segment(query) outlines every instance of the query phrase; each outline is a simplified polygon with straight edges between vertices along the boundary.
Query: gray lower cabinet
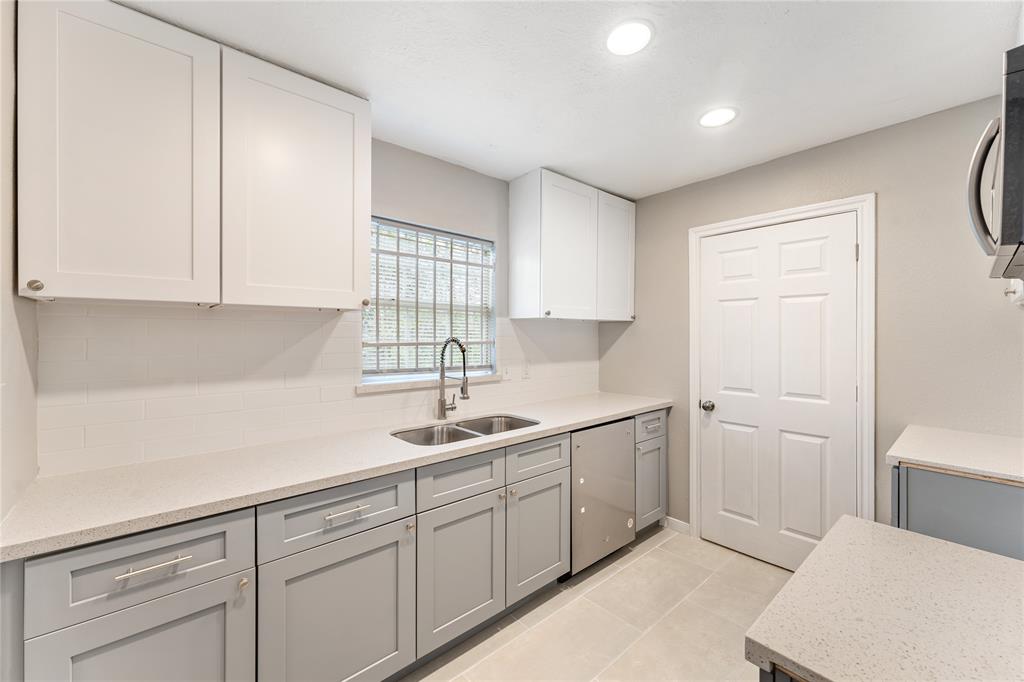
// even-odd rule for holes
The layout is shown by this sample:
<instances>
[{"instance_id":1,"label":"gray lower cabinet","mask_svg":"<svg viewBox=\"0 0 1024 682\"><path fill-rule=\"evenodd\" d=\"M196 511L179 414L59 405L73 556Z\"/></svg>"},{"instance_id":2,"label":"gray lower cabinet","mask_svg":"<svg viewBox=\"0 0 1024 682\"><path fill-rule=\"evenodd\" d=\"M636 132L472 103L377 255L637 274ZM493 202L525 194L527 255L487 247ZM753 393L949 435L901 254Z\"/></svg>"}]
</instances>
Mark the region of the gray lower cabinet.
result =
<instances>
[{"instance_id":1,"label":"gray lower cabinet","mask_svg":"<svg viewBox=\"0 0 1024 682\"><path fill-rule=\"evenodd\" d=\"M256 601L253 586L256 571L250 569L25 641L25 678L29 681L121 681L156 680L169 682L194 681L253 680L255 675L255 643Z\"/></svg>"},{"instance_id":2,"label":"gray lower cabinet","mask_svg":"<svg viewBox=\"0 0 1024 682\"><path fill-rule=\"evenodd\" d=\"M506 518L507 541L506 576L506 602L511 605L564 574L570 572L570 496L571 492L569 467L509 485Z\"/></svg>"},{"instance_id":3,"label":"gray lower cabinet","mask_svg":"<svg viewBox=\"0 0 1024 682\"><path fill-rule=\"evenodd\" d=\"M417 515L417 655L422 656L497 614L505 608L506 510L506 491L502 488L421 513Z\"/></svg>"},{"instance_id":4,"label":"gray lower cabinet","mask_svg":"<svg viewBox=\"0 0 1024 682\"><path fill-rule=\"evenodd\" d=\"M910 466L893 467L893 490L892 525L923 534L1018 559L1024 559L1024 486L929 470Z\"/></svg>"},{"instance_id":5,"label":"gray lower cabinet","mask_svg":"<svg viewBox=\"0 0 1024 682\"><path fill-rule=\"evenodd\" d=\"M412 516L259 566L259 628L258 667L260 680L295 681L380 680L415 661L416 525Z\"/></svg>"},{"instance_id":6,"label":"gray lower cabinet","mask_svg":"<svg viewBox=\"0 0 1024 682\"><path fill-rule=\"evenodd\" d=\"M636 500L637 530L642 529L666 517L667 513L667 438L663 436L644 441L636 444Z\"/></svg>"}]
</instances>

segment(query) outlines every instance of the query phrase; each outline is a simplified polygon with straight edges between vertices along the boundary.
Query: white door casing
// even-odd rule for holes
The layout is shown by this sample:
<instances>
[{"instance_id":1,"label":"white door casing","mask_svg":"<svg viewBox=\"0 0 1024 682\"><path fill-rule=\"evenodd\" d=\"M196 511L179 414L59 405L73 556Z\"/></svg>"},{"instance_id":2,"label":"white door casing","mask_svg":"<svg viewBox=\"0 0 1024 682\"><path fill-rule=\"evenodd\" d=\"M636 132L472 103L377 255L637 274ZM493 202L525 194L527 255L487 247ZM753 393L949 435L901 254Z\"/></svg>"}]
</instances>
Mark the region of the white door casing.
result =
<instances>
[{"instance_id":1,"label":"white door casing","mask_svg":"<svg viewBox=\"0 0 1024 682\"><path fill-rule=\"evenodd\" d=\"M865 327L874 325L865 325L863 273L858 273L857 242L874 242L865 236L868 208L873 219L873 196L852 207L839 202L704 228L691 235L691 390L693 394L691 427L691 524L702 537L794 570L842 513L873 517L873 423L865 424L862 397L866 398L865 365L873 366L873 346L865 348ZM714 401L714 411L700 410L698 401Z\"/></svg>"},{"instance_id":2,"label":"white door casing","mask_svg":"<svg viewBox=\"0 0 1024 682\"><path fill-rule=\"evenodd\" d=\"M223 303L355 309L369 292L370 166L370 109L367 101L247 55L223 47Z\"/></svg>"},{"instance_id":3,"label":"white door casing","mask_svg":"<svg viewBox=\"0 0 1024 682\"><path fill-rule=\"evenodd\" d=\"M41 298L129 299L174 302L215 303L220 301L220 55L218 44L110 2L35 2L19 4L18 76L19 294Z\"/></svg>"}]
</instances>

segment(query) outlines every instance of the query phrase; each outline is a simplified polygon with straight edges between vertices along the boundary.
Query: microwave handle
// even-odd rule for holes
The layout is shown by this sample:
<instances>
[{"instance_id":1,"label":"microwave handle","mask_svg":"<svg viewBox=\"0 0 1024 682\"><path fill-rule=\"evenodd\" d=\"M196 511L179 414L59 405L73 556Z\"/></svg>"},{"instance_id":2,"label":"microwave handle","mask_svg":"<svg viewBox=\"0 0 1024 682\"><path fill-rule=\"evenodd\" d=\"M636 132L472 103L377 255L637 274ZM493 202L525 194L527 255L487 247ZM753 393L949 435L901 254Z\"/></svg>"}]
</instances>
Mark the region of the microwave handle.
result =
<instances>
[{"instance_id":1,"label":"microwave handle","mask_svg":"<svg viewBox=\"0 0 1024 682\"><path fill-rule=\"evenodd\" d=\"M971 162L968 179L968 202L970 223L974 234L985 255L994 256L996 252L996 242L989 227L986 223L982 209L981 196L981 182L984 163L1000 130L1000 120L998 117L989 122L977 145Z\"/></svg>"}]
</instances>

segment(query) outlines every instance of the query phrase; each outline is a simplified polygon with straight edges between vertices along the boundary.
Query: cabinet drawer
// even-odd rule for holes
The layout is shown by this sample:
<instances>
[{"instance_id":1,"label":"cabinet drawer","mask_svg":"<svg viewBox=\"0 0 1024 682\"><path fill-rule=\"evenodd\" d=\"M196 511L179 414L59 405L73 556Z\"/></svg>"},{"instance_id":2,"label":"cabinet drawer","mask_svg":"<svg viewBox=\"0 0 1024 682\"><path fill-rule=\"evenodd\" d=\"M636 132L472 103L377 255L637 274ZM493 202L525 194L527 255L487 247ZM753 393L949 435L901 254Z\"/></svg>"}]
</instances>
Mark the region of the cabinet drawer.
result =
<instances>
[{"instance_id":1,"label":"cabinet drawer","mask_svg":"<svg viewBox=\"0 0 1024 682\"><path fill-rule=\"evenodd\" d=\"M254 533L253 510L248 509L228 514L152 531L79 549L28 560L25 564L25 635L26 639L79 623L252 567L254 563Z\"/></svg>"},{"instance_id":2,"label":"cabinet drawer","mask_svg":"<svg viewBox=\"0 0 1024 682\"><path fill-rule=\"evenodd\" d=\"M506 482L509 484L569 466L570 462L570 438L568 434L562 434L513 446L506 448Z\"/></svg>"},{"instance_id":3,"label":"cabinet drawer","mask_svg":"<svg viewBox=\"0 0 1024 682\"><path fill-rule=\"evenodd\" d=\"M460 500L504 486L506 481L505 456L505 449L497 449L423 467L416 470L416 511L423 511Z\"/></svg>"},{"instance_id":4,"label":"cabinet drawer","mask_svg":"<svg viewBox=\"0 0 1024 682\"><path fill-rule=\"evenodd\" d=\"M637 443L663 436L667 433L667 410L660 410L643 414L635 417L635 439Z\"/></svg>"},{"instance_id":5,"label":"cabinet drawer","mask_svg":"<svg viewBox=\"0 0 1024 682\"><path fill-rule=\"evenodd\" d=\"M257 558L261 564L411 515L415 512L414 471L409 470L308 494L260 506L257 510Z\"/></svg>"},{"instance_id":6,"label":"cabinet drawer","mask_svg":"<svg viewBox=\"0 0 1024 682\"><path fill-rule=\"evenodd\" d=\"M94 680L133 682L141 680L202 680L208 682L242 682L255 680L256 636L256 570L250 569L229 576L27 641L24 646L25 681L34 682L52 682Z\"/></svg>"}]
</instances>

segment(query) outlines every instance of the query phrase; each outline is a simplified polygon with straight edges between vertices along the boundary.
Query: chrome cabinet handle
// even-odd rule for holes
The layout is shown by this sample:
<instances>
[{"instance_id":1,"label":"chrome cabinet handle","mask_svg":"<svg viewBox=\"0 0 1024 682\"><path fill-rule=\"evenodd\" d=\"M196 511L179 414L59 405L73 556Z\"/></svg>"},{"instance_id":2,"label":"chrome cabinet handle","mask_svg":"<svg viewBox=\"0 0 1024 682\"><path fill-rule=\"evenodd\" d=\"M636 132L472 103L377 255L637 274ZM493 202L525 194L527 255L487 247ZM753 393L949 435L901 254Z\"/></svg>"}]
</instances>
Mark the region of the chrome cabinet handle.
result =
<instances>
[{"instance_id":1,"label":"chrome cabinet handle","mask_svg":"<svg viewBox=\"0 0 1024 682\"><path fill-rule=\"evenodd\" d=\"M371 507L371 505L362 505L355 508L339 512L329 514L325 515L324 519L325 523L341 516L361 511L367 509Z\"/></svg>"},{"instance_id":2,"label":"chrome cabinet handle","mask_svg":"<svg viewBox=\"0 0 1024 682\"><path fill-rule=\"evenodd\" d=\"M972 158L968 178L968 196L969 218L974 235L985 254L989 256L996 255L996 243L992 235L990 227L986 223L982 209L981 196L981 179L984 163L1000 130L1000 120L998 117L989 122L977 145Z\"/></svg>"},{"instance_id":3,"label":"chrome cabinet handle","mask_svg":"<svg viewBox=\"0 0 1024 682\"><path fill-rule=\"evenodd\" d=\"M649 432L653 430L655 430L660 427L660 421L651 424L645 425L645 431Z\"/></svg>"},{"instance_id":4,"label":"chrome cabinet handle","mask_svg":"<svg viewBox=\"0 0 1024 682\"><path fill-rule=\"evenodd\" d=\"M130 566L126 573L114 577L114 581L120 581L156 570L175 565L193 558L192 554L182 557L180 555L174 559L138 570L133 570Z\"/></svg>"}]
</instances>

